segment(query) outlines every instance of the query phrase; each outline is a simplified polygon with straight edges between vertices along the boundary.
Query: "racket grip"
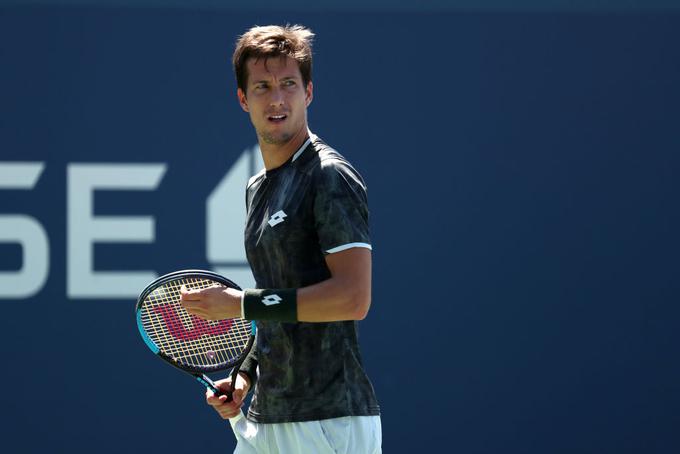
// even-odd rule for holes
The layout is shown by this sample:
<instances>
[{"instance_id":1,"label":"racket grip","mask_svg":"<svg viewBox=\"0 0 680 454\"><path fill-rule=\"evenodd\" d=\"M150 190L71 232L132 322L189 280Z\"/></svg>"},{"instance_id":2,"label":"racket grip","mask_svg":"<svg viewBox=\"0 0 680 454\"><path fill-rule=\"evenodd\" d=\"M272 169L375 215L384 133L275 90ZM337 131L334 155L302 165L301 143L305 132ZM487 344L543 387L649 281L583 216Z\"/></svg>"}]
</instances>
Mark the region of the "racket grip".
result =
<instances>
[{"instance_id":1,"label":"racket grip","mask_svg":"<svg viewBox=\"0 0 680 454\"><path fill-rule=\"evenodd\" d=\"M205 375L195 375L195 378L201 383L208 389L212 391L216 396L227 395L227 402L233 401L232 395L233 389L230 391L225 391L219 388L210 378Z\"/></svg>"}]
</instances>

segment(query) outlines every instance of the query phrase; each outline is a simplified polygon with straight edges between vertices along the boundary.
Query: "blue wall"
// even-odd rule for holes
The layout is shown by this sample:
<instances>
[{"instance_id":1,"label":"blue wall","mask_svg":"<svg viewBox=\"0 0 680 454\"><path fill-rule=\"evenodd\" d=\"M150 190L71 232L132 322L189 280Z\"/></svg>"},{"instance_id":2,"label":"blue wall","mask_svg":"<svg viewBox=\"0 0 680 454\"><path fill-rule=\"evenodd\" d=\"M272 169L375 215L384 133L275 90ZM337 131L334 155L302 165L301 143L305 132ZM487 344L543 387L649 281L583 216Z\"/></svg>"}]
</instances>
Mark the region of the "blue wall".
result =
<instances>
[{"instance_id":1,"label":"blue wall","mask_svg":"<svg viewBox=\"0 0 680 454\"><path fill-rule=\"evenodd\" d=\"M667 453L679 450L678 291L679 222L680 16L676 14L398 13L293 14L147 9L33 8L0 9L0 165L17 161L43 164L33 189L0 188L0 216L21 213L43 226L50 247L47 280L32 297L0 299L0 351L5 363L0 379L0 444L5 452L185 452L193 448L229 453L234 441L229 429L203 402L197 383L154 358L139 339L133 317L134 296L79 296L67 287L74 229L84 229L68 221L73 168L85 163L163 166L163 175L154 190L97 190L93 216L153 217L153 242L96 242L93 269L162 273L185 267L216 268L206 249L206 199L256 138L237 103L229 59L235 36L253 24L301 22L316 31L315 99L309 111L311 129L347 156L368 180L374 250L374 303L360 330L365 359L383 408L384 452L527 453ZM16 273L28 259L17 241L0 242L0 272ZM242 203L242 193L233 194L233 204Z\"/></svg>"}]
</instances>

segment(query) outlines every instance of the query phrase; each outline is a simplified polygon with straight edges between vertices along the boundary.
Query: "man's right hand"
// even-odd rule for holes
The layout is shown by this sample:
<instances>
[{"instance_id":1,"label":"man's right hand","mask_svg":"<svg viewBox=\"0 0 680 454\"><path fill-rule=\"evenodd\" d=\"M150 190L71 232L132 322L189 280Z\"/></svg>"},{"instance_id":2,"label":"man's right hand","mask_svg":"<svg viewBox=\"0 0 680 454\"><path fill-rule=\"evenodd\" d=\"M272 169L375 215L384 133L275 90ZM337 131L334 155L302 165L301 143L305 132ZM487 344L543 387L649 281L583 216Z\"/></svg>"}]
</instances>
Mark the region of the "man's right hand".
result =
<instances>
[{"instance_id":1,"label":"man's right hand","mask_svg":"<svg viewBox=\"0 0 680 454\"><path fill-rule=\"evenodd\" d=\"M206 402L215 409L220 416L224 419L229 419L235 417L240 414L244 399L247 394L250 387L249 380L242 374L238 374L235 389L233 393L233 401L227 402L227 395L216 396L209 388L206 392ZM227 378L215 382L218 388L226 392L231 388L231 378Z\"/></svg>"}]
</instances>

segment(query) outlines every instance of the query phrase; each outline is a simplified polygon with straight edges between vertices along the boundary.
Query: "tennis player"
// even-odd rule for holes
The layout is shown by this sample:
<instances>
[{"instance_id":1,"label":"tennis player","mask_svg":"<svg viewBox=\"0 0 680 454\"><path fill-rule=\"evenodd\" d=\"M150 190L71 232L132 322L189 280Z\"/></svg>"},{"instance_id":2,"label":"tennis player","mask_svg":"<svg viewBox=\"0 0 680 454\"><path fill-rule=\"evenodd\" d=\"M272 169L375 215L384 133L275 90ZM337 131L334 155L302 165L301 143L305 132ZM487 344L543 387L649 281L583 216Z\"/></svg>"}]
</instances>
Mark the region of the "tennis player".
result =
<instances>
[{"instance_id":1,"label":"tennis player","mask_svg":"<svg viewBox=\"0 0 680 454\"><path fill-rule=\"evenodd\" d=\"M246 192L247 218L244 235L247 255L258 288L242 291L215 288L182 292L182 302L189 312L209 320L240 316L257 322L256 344L240 371L232 403L208 391L206 400L224 419L230 419L238 441L235 453L330 453L373 454L382 452L379 408L372 386L363 367L357 337L357 321L366 317L371 301L371 254L366 187L361 176L344 157L308 130L307 109L313 99L311 31L300 26L253 27L238 39L233 58L239 104L251 117L266 168L249 180ZM243 399L251 388L255 388L247 419L240 416ZM228 379L217 382L228 390Z\"/></svg>"}]
</instances>

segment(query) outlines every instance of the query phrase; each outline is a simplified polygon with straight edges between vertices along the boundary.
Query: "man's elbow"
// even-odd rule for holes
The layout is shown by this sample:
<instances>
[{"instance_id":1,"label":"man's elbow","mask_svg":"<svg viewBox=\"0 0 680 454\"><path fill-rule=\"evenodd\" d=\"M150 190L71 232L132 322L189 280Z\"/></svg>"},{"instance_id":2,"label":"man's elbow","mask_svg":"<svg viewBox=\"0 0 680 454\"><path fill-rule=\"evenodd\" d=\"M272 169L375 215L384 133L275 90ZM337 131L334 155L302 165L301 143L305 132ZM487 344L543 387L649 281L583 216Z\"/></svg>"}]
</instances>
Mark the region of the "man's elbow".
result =
<instances>
[{"instance_id":1,"label":"man's elbow","mask_svg":"<svg viewBox=\"0 0 680 454\"><path fill-rule=\"evenodd\" d=\"M361 320L365 319L368 314L371 302L371 297L370 292L364 292L354 295L356 296L352 299L351 310L351 320Z\"/></svg>"}]
</instances>

